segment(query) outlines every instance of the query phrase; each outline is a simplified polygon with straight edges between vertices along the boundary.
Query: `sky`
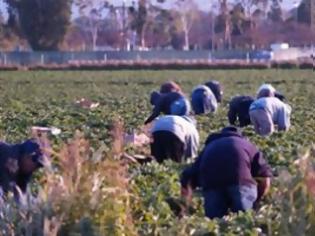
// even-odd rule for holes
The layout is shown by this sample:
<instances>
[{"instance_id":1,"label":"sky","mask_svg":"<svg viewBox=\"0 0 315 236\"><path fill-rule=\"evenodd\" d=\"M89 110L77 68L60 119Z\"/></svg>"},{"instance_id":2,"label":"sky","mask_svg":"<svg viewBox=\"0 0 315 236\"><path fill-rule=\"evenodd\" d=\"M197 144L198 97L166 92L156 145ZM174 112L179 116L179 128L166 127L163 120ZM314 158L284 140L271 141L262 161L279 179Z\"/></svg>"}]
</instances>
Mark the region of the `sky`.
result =
<instances>
[{"instance_id":1,"label":"sky","mask_svg":"<svg viewBox=\"0 0 315 236\"><path fill-rule=\"evenodd\" d=\"M209 0L191 0L196 2L198 6L201 10L209 11L211 7L211 1ZM283 8L284 9L288 10L293 8L295 3L297 3L301 1L302 0L282 0L282 2L281 4ZM123 1L127 2L126 3L126 5L131 4L131 2L134 0L108 0L113 3L117 6L122 5ZM7 17L6 8L4 1L5 0L0 0L0 10L3 14L5 18ZM77 14L77 11L74 7L73 9L73 13L74 11L73 18L75 18ZM168 0L171 4L171 2L175 2L175 0ZM229 0L232 2L238 1L236 0ZM156 2L156 0L152 0L155 2ZM217 1L212 1L215 2Z\"/></svg>"},{"instance_id":2,"label":"sky","mask_svg":"<svg viewBox=\"0 0 315 236\"><path fill-rule=\"evenodd\" d=\"M200 9L203 10L207 11L210 10L211 6L211 2L218 2L215 0L193 0L191 1L195 1ZM281 4L284 9L288 10L293 8L294 4L294 3L302 1L300 0L282 0L282 2ZM116 5L121 5L123 1L124 0L114 0L110 1L112 2ZM125 0L125 2L130 4L130 3L135 0ZM228 0L231 2L237 2L237 0ZM170 2L175 2L175 0L166 0ZM156 2L156 0L152 0L155 2Z\"/></svg>"},{"instance_id":3,"label":"sky","mask_svg":"<svg viewBox=\"0 0 315 236\"><path fill-rule=\"evenodd\" d=\"M191 0L196 2L200 9L205 10L205 9L209 10L211 5L211 2L218 2L214 0ZM282 0L281 6L282 5L285 9L289 9L293 8L294 3L296 2L300 2L302 0ZM116 5L121 5L123 1L124 0L114 0L110 1L112 2ZM132 1L135 1L133 0L126 0L124 1L128 4L131 4ZM170 2L175 2L175 0L166 0ZM235 2L238 0L228 0L231 2ZM155 2L156 2L156 0L152 0Z\"/></svg>"}]
</instances>

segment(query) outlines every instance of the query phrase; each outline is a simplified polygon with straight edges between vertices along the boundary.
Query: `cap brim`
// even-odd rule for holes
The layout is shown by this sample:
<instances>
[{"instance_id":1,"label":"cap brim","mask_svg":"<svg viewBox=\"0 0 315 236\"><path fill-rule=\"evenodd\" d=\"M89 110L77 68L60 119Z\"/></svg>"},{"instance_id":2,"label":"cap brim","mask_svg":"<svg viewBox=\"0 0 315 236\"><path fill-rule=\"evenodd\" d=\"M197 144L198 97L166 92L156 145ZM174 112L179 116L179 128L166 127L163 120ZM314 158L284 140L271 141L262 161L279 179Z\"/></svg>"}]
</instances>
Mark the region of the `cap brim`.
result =
<instances>
[{"instance_id":1,"label":"cap brim","mask_svg":"<svg viewBox=\"0 0 315 236\"><path fill-rule=\"evenodd\" d=\"M51 166L51 162L47 157L43 156L42 156L35 161L42 167L46 168L50 168Z\"/></svg>"}]
</instances>

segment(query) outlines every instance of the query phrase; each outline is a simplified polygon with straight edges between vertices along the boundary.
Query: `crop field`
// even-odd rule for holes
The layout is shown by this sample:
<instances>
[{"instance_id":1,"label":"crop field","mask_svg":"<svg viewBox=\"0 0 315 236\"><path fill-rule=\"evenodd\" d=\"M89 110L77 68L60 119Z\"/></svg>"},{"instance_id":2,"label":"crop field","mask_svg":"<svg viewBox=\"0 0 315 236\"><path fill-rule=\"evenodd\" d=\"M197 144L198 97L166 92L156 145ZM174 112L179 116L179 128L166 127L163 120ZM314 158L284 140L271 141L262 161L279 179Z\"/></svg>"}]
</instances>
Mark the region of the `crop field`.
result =
<instances>
[{"instance_id":1,"label":"crop field","mask_svg":"<svg viewBox=\"0 0 315 236\"><path fill-rule=\"evenodd\" d=\"M29 201L29 207L21 209L12 202L5 206L0 217L0 235L315 235L315 171L312 164L315 157L312 146L315 141L315 74L313 70L202 70L187 71L183 70L143 71L74 71L65 72L35 71L0 72L0 139L13 143L21 141L29 137L31 126L55 126L62 130L61 135L50 138L55 152L53 158L55 169L49 173L42 171L35 177L32 186L33 199ZM287 97L287 102L292 106L291 127L288 133L275 133L267 138L258 137L251 126L242 130L263 152L273 170L274 174L271 191L255 210L238 214L231 214L222 219L210 220L205 218L199 191L195 193L192 206L185 207L181 204L179 178L181 171L187 164L175 164L169 161L159 165L154 162L143 165L129 163L116 157L118 152L125 152L129 154L149 154L149 147L120 146L119 139L122 132L140 131L145 129L143 123L152 110L149 101L150 92L169 79L179 83L189 97L192 87L211 79L219 80L224 88L224 98L217 113L197 117L199 131L201 138L201 149L206 136L228 124L227 115L229 99L236 95L255 95L256 89L264 82L270 83ZM98 108L91 110L77 107L74 103L81 98L87 98L100 103Z\"/></svg>"}]
</instances>

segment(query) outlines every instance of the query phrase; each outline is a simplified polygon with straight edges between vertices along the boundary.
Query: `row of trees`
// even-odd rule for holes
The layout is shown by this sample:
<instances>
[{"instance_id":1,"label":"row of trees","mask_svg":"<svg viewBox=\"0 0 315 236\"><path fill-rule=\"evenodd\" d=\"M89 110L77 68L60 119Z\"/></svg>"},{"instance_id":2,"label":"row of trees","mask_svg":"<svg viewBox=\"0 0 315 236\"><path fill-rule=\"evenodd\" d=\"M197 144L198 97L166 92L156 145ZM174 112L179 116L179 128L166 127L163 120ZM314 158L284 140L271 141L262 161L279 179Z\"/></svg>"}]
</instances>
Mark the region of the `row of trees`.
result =
<instances>
[{"instance_id":1,"label":"row of trees","mask_svg":"<svg viewBox=\"0 0 315 236\"><path fill-rule=\"evenodd\" d=\"M7 24L7 28L8 28L19 37L25 38L33 50L55 50L59 48L67 32L68 27L70 24L71 8L72 0L6 0L8 7L8 12L9 16Z\"/></svg>"},{"instance_id":2,"label":"row of trees","mask_svg":"<svg viewBox=\"0 0 315 236\"><path fill-rule=\"evenodd\" d=\"M281 8L279 0L237 0L232 4L227 0L207 1L211 6L212 11L206 12L199 9L194 1L190 0L140 0L129 5L113 5L114 1L96 0L7 0L9 18L5 22L0 13L0 47L6 47L3 41L14 42L13 37L21 44L29 45L33 50L98 50L100 46L121 49L126 49L130 47L143 49L148 48L171 48L187 50L194 48L226 48L264 46L276 41L287 41L292 44L310 44L314 37L314 32L309 31L307 8L303 7L308 0L304 0L298 10L299 14L290 14L287 18ZM71 9L77 9L76 19L71 18ZM166 4L172 5L166 8Z\"/></svg>"}]
</instances>

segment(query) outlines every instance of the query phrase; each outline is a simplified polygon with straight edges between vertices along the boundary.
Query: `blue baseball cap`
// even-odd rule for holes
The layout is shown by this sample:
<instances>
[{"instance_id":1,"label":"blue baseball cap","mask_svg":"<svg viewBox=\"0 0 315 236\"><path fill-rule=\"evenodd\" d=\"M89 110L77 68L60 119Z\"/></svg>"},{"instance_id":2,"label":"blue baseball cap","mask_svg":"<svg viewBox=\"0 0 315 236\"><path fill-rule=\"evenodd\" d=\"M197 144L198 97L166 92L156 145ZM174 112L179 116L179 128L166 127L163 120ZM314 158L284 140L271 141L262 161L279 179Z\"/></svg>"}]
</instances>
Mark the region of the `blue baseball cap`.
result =
<instances>
[{"instance_id":1,"label":"blue baseball cap","mask_svg":"<svg viewBox=\"0 0 315 236\"><path fill-rule=\"evenodd\" d=\"M46 166L45 156L44 155L41 150L40 146L34 139L30 139L28 140L27 140L21 144L21 154L23 155L30 156L34 162L38 164L41 167Z\"/></svg>"}]
</instances>

